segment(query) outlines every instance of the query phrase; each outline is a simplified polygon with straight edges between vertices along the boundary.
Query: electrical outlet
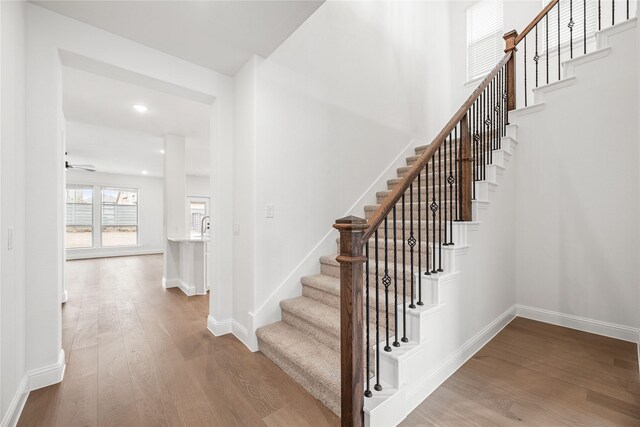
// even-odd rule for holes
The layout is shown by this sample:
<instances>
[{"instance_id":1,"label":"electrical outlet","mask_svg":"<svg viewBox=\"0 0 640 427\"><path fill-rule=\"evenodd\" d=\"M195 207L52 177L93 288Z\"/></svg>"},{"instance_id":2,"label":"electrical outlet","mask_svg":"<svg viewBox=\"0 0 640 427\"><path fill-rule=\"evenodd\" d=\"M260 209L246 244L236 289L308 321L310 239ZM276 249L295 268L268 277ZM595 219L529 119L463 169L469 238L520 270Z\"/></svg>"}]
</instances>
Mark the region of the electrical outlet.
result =
<instances>
[{"instance_id":1,"label":"electrical outlet","mask_svg":"<svg viewBox=\"0 0 640 427\"><path fill-rule=\"evenodd\" d=\"M233 234L235 235L239 235L240 231L240 229L239 224L235 223L237 224L233 224Z\"/></svg>"},{"instance_id":2,"label":"electrical outlet","mask_svg":"<svg viewBox=\"0 0 640 427\"><path fill-rule=\"evenodd\" d=\"M274 205L272 204L267 204L266 207L266 217L269 218L274 218Z\"/></svg>"}]
</instances>

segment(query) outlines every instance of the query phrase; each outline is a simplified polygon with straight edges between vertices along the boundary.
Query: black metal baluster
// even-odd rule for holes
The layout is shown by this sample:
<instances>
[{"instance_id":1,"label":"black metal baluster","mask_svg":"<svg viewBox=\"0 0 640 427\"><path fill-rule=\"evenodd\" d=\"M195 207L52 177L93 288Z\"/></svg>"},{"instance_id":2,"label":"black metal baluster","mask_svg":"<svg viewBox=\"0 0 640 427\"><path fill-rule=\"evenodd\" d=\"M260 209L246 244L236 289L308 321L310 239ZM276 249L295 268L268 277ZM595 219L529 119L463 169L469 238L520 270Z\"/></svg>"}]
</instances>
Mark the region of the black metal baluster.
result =
<instances>
[{"instance_id":1,"label":"black metal baluster","mask_svg":"<svg viewBox=\"0 0 640 427\"><path fill-rule=\"evenodd\" d=\"M442 172L441 163L442 159L441 154L441 145L438 149L438 209L439 207L438 216L438 267L437 271L442 273L442 242L443 244L442 235L442 207L443 209L442 200ZM444 210L446 211L447 208L445 203ZM435 162L434 164L434 173L435 171ZM446 144L446 138L445 141ZM434 225L435 228L435 222ZM435 269L435 263L434 266Z\"/></svg>"},{"instance_id":2,"label":"black metal baluster","mask_svg":"<svg viewBox=\"0 0 640 427\"><path fill-rule=\"evenodd\" d=\"M384 287L385 295L385 332L386 344L384 348L385 352L390 352L391 348L389 344L390 343L389 326L389 287L391 283L391 279L388 273L388 214L384 220L384 235L385 239L384 246L384 275L382 281Z\"/></svg>"},{"instance_id":3,"label":"black metal baluster","mask_svg":"<svg viewBox=\"0 0 640 427\"><path fill-rule=\"evenodd\" d=\"M450 137L449 142L449 176L448 180L449 184L449 196L452 206L454 202L453 197L453 183L455 182L455 178L453 177L452 148L452 142ZM450 221L449 244L453 243L452 242L452 232L454 212L451 210L450 217ZM454 141L455 143L455 138Z\"/></svg>"},{"instance_id":4,"label":"black metal baluster","mask_svg":"<svg viewBox=\"0 0 640 427\"><path fill-rule=\"evenodd\" d=\"M410 236L408 240L408 243L410 247L410 274L411 272L410 281L411 286L410 293L410 300L411 302L409 306L412 309L416 307L414 303L414 248L416 241L414 236L413 215L413 182L410 186ZM418 196L420 196L420 188L418 188Z\"/></svg>"},{"instance_id":5,"label":"black metal baluster","mask_svg":"<svg viewBox=\"0 0 640 427\"><path fill-rule=\"evenodd\" d=\"M434 173L432 179L432 203L430 207L432 211L432 221L433 225L432 230L432 256L433 260L431 273L437 273L436 266L436 217L437 205L435 200L436 190L435 185L436 181L435 176L435 153L431 159L433 165L433 169ZM427 238L428 236L428 229L427 231ZM427 204L428 202L428 196L427 198ZM433 208L435 204L435 209ZM428 237L427 240L428 243Z\"/></svg>"},{"instance_id":6,"label":"black metal baluster","mask_svg":"<svg viewBox=\"0 0 640 427\"><path fill-rule=\"evenodd\" d=\"M568 25L569 30L570 46L570 58L573 58L573 35L572 37L573 31L574 22L573 19L573 9L572 4L573 0L569 0L570 10L570 19Z\"/></svg>"},{"instance_id":7,"label":"black metal baluster","mask_svg":"<svg viewBox=\"0 0 640 427\"><path fill-rule=\"evenodd\" d=\"M539 82L538 78L539 74L538 68L539 64L539 63L538 42L538 26L536 23L535 30L535 53L533 59L535 63L535 86L537 89Z\"/></svg>"},{"instance_id":8,"label":"black metal baluster","mask_svg":"<svg viewBox=\"0 0 640 427\"><path fill-rule=\"evenodd\" d=\"M586 0L583 0L583 54L586 54L587 52L586 36L587 30L587 25L586 4Z\"/></svg>"},{"instance_id":9,"label":"black metal baluster","mask_svg":"<svg viewBox=\"0 0 640 427\"><path fill-rule=\"evenodd\" d=\"M528 104L527 99L527 36L525 36L524 39L524 60L523 64L524 70L524 98L525 108Z\"/></svg>"},{"instance_id":10,"label":"black metal baluster","mask_svg":"<svg viewBox=\"0 0 640 427\"><path fill-rule=\"evenodd\" d=\"M626 0L626 19L629 20L629 6L630 8L629 0Z\"/></svg>"},{"instance_id":11,"label":"black metal baluster","mask_svg":"<svg viewBox=\"0 0 640 427\"><path fill-rule=\"evenodd\" d=\"M366 369L365 373L366 377L366 388L364 394L367 397L371 397L372 393L370 389L370 375L371 370L370 365L370 312L369 285L369 242L367 241L365 245L365 252L366 262L365 266L366 270L365 277L365 297L366 309L365 313L366 351Z\"/></svg>"},{"instance_id":12,"label":"black metal baluster","mask_svg":"<svg viewBox=\"0 0 640 427\"><path fill-rule=\"evenodd\" d=\"M460 221L460 184L459 186L460 181L459 168L458 146L459 144L457 138L454 145L455 157L455 163L456 197L456 221Z\"/></svg>"},{"instance_id":13,"label":"black metal baluster","mask_svg":"<svg viewBox=\"0 0 640 427\"><path fill-rule=\"evenodd\" d=\"M445 139L443 143L444 147L444 172L445 178L444 201L445 208L444 211L444 245L448 245L449 240L448 231L448 212L453 204L449 203L448 205L447 194L447 185L449 177L447 167L447 140L448 140L450 148L451 134L450 132L448 139Z\"/></svg>"},{"instance_id":14,"label":"black metal baluster","mask_svg":"<svg viewBox=\"0 0 640 427\"><path fill-rule=\"evenodd\" d=\"M470 108L468 112L470 119L470 126L472 131L471 136L472 134L472 154L473 174L472 197L475 200L475 183L478 179L478 161L477 157L478 153L477 146L477 137L476 120L475 116L476 112L476 102L474 102Z\"/></svg>"},{"instance_id":15,"label":"black metal baluster","mask_svg":"<svg viewBox=\"0 0 640 427\"><path fill-rule=\"evenodd\" d=\"M601 0L598 0L598 30L601 30Z\"/></svg>"},{"instance_id":16,"label":"black metal baluster","mask_svg":"<svg viewBox=\"0 0 640 427\"><path fill-rule=\"evenodd\" d=\"M546 16L545 14L545 44L546 76L546 84L550 83L549 82L549 15L548 12Z\"/></svg>"},{"instance_id":17,"label":"black metal baluster","mask_svg":"<svg viewBox=\"0 0 640 427\"><path fill-rule=\"evenodd\" d=\"M395 339L393 343L393 347L398 347L401 345L398 341L399 328L398 327L398 293L397 272L398 268L397 259L397 225L396 210L397 204L395 204L393 208L393 240L394 260L393 258L394 266L394 330L394 335Z\"/></svg>"},{"instance_id":18,"label":"black metal baluster","mask_svg":"<svg viewBox=\"0 0 640 427\"><path fill-rule=\"evenodd\" d=\"M422 298L422 228L422 219L421 190L418 194L418 298L417 305L423 305ZM425 169L425 187L427 187L429 174L428 167L428 163ZM422 170L418 175L418 187L421 188L421 180ZM428 218L426 218L426 232L428 237L429 224L428 223ZM428 264L428 250L426 256ZM427 194L427 201L428 199L428 193ZM425 241L429 241L426 238ZM428 187L426 190L428 192Z\"/></svg>"},{"instance_id":19,"label":"black metal baluster","mask_svg":"<svg viewBox=\"0 0 640 427\"><path fill-rule=\"evenodd\" d=\"M379 349L380 345L379 328L379 262L378 239L378 229L376 229L374 233L375 269L375 327L376 344L375 342L376 362L376 383L373 388L377 391L383 390L380 382L380 360Z\"/></svg>"},{"instance_id":20,"label":"black metal baluster","mask_svg":"<svg viewBox=\"0 0 640 427\"><path fill-rule=\"evenodd\" d=\"M558 28L557 47L557 60L558 76L558 80L562 79L561 78L561 39L560 10L560 0L559 0L556 7L557 7L557 24Z\"/></svg>"},{"instance_id":21,"label":"black metal baluster","mask_svg":"<svg viewBox=\"0 0 640 427\"><path fill-rule=\"evenodd\" d=\"M615 25L615 0L612 0L612 25Z\"/></svg>"},{"instance_id":22,"label":"black metal baluster","mask_svg":"<svg viewBox=\"0 0 640 427\"><path fill-rule=\"evenodd\" d=\"M506 104L507 98L507 90L506 83L508 79L508 69L505 64L503 68L504 73L503 74L503 81L501 97L502 97L503 124L503 130L502 137L506 136L506 125L508 125L508 109Z\"/></svg>"},{"instance_id":23,"label":"black metal baluster","mask_svg":"<svg viewBox=\"0 0 640 427\"><path fill-rule=\"evenodd\" d=\"M402 250L403 280L403 298L402 296L403 304L403 336L401 339L402 342L408 342L408 339L406 335L406 326L407 322L406 311L406 252L405 217L405 193L402 196L402 236L403 246Z\"/></svg>"}]
</instances>

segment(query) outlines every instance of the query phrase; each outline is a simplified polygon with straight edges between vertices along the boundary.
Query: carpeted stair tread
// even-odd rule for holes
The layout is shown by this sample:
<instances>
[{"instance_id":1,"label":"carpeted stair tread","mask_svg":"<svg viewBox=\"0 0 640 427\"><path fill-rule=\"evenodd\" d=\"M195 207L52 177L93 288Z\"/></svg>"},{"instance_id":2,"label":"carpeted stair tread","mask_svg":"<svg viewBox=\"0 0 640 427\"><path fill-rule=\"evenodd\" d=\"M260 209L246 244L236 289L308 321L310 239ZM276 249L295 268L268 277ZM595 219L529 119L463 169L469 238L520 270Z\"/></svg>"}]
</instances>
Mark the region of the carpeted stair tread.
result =
<instances>
[{"instance_id":1,"label":"carpeted stair tread","mask_svg":"<svg viewBox=\"0 0 640 427\"><path fill-rule=\"evenodd\" d=\"M304 296L293 298L281 301L280 305L281 309L286 311L327 332L339 337L340 333L340 313L338 309L318 302Z\"/></svg>"},{"instance_id":2,"label":"carpeted stair tread","mask_svg":"<svg viewBox=\"0 0 640 427\"><path fill-rule=\"evenodd\" d=\"M288 374L292 377L304 388L339 415L340 408L340 353L328 347L284 322L280 321L257 329L256 334L261 346L261 350Z\"/></svg>"}]
</instances>

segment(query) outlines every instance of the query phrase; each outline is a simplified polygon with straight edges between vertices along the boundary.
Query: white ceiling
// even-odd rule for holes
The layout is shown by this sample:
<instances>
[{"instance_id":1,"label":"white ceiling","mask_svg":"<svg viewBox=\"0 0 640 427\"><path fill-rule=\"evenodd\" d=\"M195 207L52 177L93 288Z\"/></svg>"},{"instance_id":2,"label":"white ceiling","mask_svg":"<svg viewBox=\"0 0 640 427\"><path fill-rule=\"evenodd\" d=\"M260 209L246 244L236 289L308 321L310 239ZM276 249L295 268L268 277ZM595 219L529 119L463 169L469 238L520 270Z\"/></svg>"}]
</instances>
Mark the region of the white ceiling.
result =
<instances>
[{"instance_id":1,"label":"white ceiling","mask_svg":"<svg viewBox=\"0 0 640 427\"><path fill-rule=\"evenodd\" d=\"M43 7L191 62L231 76L255 53L266 58L309 17L324 1L309 0L279 1L178 1L32 1Z\"/></svg>"},{"instance_id":2,"label":"white ceiling","mask_svg":"<svg viewBox=\"0 0 640 427\"><path fill-rule=\"evenodd\" d=\"M69 162L73 164L93 164L99 172L140 175L143 170L148 171L148 176L163 176L163 159L160 151L163 146L163 135L169 134L186 136L186 159L187 173L194 175L209 175L208 145L210 105L164 92L65 66L62 73L63 91L63 112L67 121L66 144ZM132 104L142 104L149 107L148 112L142 114L133 110Z\"/></svg>"}]
</instances>

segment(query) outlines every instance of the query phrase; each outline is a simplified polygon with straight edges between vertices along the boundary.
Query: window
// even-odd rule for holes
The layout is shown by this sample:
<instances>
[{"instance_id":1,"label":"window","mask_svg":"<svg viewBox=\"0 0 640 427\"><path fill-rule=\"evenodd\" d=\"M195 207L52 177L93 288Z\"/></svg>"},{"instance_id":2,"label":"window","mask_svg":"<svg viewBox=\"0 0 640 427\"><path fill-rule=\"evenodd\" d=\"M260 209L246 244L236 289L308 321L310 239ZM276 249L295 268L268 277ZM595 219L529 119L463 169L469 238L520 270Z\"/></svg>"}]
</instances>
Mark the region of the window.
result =
<instances>
[{"instance_id":1,"label":"window","mask_svg":"<svg viewBox=\"0 0 640 427\"><path fill-rule=\"evenodd\" d=\"M189 202L190 210L190 233L192 237L200 237L201 233L202 221L203 218L208 215L208 199L192 197ZM205 228L204 232L205 236L208 232L206 228L208 224L208 220L205 224Z\"/></svg>"},{"instance_id":2,"label":"window","mask_svg":"<svg viewBox=\"0 0 640 427\"><path fill-rule=\"evenodd\" d=\"M482 0L467 9L467 79L470 80L480 77L489 72L499 61L504 55L503 24L503 14L502 1L496 0Z\"/></svg>"},{"instance_id":3,"label":"window","mask_svg":"<svg viewBox=\"0 0 640 427\"><path fill-rule=\"evenodd\" d=\"M584 31L585 15L584 2L578 1L571 2L565 1L561 1L558 6L554 6L548 14L549 34L549 52L557 51L558 45L558 7L560 10L560 42L562 48L569 43L570 31L568 25L572 17L574 22L573 31L573 38L574 50L578 46L582 47L584 36ZM588 39L594 35L597 28L597 5L594 1L590 0L587 2L586 15L586 35ZM541 21L542 25L539 29L538 49L540 53L546 51L546 24L547 20L546 18ZM528 37L528 42L532 43L532 52L535 51L535 41L534 37ZM549 0L543 0L542 4L544 8L549 2ZM530 34L534 34L533 30Z\"/></svg>"},{"instance_id":4,"label":"window","mask_svg":"<svg viewBox=\"0 0 640 427\"><path fill-rule=\"evenodd\" d=\"M93 240L92 236L93 230L93 188L90 186L77 186L69 185L66 189L66 222L65 247L70 249L77 248L89 248L93 246Z\"/></svg>"},{"instance_id":5,"label":"window","mask_svg":"<svg viewBox=\"0 0 640 427\"><path fill-rule=\"evenodd\" d=\"M134 189L110 188L102 188L101 221L101 239L103 247L124 246L138 245L138 192Z\"/></svg>"}]
</instances>

